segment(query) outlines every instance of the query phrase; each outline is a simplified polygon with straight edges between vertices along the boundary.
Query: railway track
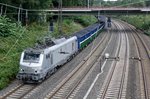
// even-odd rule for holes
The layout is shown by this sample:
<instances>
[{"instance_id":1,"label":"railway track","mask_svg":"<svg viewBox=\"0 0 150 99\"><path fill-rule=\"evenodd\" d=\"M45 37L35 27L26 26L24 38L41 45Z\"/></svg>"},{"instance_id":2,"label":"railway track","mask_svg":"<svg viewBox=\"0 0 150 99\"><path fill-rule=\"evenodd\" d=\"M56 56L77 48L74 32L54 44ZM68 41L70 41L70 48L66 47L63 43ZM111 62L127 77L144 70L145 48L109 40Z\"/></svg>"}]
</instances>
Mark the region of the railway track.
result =
<instances>
[{"instance_id":1,"label":"railway track","mask_svg":"<svg viewBox=\"0 0 150 99\"><path fill-rule=\"evenodd\" d=\"M21 99L22 98L29 93L31 92L29 91L32 91L36 86L37 85L25 84L21 84L19 85L13 89L11 90L7 93L0 97L0 99Z\"/></svg>"},{"instance_id":2,"label":"railway track","mask_svg":"<svg viewBox=\"0 0 150 99\"><path fill-rule=\"evenodd\" d=\"M126 29L129 31L123 31L126 32L130 31L132 33L126 33L124 34L126 35L121 37L126 37L126 42L130 42L128 40L128 36L132 36L133 41L136 46L137 53L138 55L134 57L130 57L129 59L129 44L128 43L124 44L120 44L128 47L126 47L126 52L124 51L127 55L124 54L123 56L126 56L123 58L124 62L123 60L120 64L118 62L114 65L114 68L110 70L109 76L107 76L106 81L105 81L100 93L100 95L98 95L98 99L112 98L119 99L125 99L126 97L127 86L128 76L129 60L130 59L138 61L139 68L139 72L140 78L139 76L140 82L140 95L141 99L149 99L150 97L150 77L149 79L150 71L150 65L149 67L150 61L150 53L149 49L141 35L144 35L138 32L136 29L129 25L125 23L121 22L119 22L119 23L123 30L127 30ZM122 70L118 68L117 67L117 63L120 65L121 68L121 64L122 63L124 63ZM119 71L116 73L116 76L114 76L115 74L115 70ZM120 47L121 52L123 52L123 50L122 51ZM121 76L119 75L117 75L117 74L121 74ZM129 76L131 76L130 74ZM120 72L121 71L123 72Z\"/></svg>"},{"instance_id":3,"label":"railway track","mask_svg":"<svg viewBox=\"0 0 150 99\"><path fill-rule=\"evenodd\" d=\"M65 79L50 92L45 98L46 99L61 98L65 99L69 98L74 91L80 84L82 80L83 80L90 70L95 63L98 58L99 57L100 57L102 51L97 52L97 49L101 46L99 45L104 46L107 44L111 37L111 35L112 34L108 33L109 34L105 33L105 37L103 37L103 38L94 50L92 50L90 54L77 66L78 67L74 69ZM104 50L104 49L105 48L101 49Z\"/></svg>"},{"instance_id":4,"label":"railway track","mask_svg":"<svg viewBox=\"0 0 150 99\"><path fill-rule=\"evenodd\" d=\"M120 33L120 44L117 46L119 46L116 52L116 57L119 57L119 61L117 61L113 62L113 64L105 81L101 89L100 93L97 98L98 99L106 99L104 98L117 99L124 98L125 96L126 89L125 89L126 87L127 77L126 71L128 67L128 63L129 51L128 38L126 34L127 33ZM118 25L118 29L122 32L123 28L121 25Z\"/></svg>"},{"instance_id":5,"label":"railway track","mask_svg":"<svg viewBox=\"0 0 150 99\"><path fill-rule=\"evenodd\" d=\"M150 52L148 47L141 36L140 37L141 33L139 33L134 29L130 26L127 26L133 31L135 32L132 34L132 38L134 39L134 42L136 46L138 55L139 62L140 74L140 81L141 97L143 99L149 99L150 97L150 77L149 79L150 71L150 65L149 67L150 61Z\"/></svg>"},{"instance_id":6,"label":"railway track","mask_svg":"<svg viewBox=\"0 0 150 99\"><path fill-rule=\"evenodd\" d=\"M135 60L138 64L139 72L138 70L139 74L139 79L140 85L139 84L140 89L139 87L140 91L140 95L141 99L149 99L150 97L150 77L149 79L150 71L150 65L149 67L150 61L150 52L148 47L141 35L143 35L142 33L138 33L140 32L138 31L132 26L128 24L121 21L120 22L121 25L131 32L127 34L129 35L127 36L131 36L132 40L133 39L135 47L136 45L136 50L137 56L130 57L131 60ZM122 98L120 97L118 96L118 99ZM126 98L125 95L123 98ZM129 76L131 76L130 74Z\"/></svg>"}]
</instances>

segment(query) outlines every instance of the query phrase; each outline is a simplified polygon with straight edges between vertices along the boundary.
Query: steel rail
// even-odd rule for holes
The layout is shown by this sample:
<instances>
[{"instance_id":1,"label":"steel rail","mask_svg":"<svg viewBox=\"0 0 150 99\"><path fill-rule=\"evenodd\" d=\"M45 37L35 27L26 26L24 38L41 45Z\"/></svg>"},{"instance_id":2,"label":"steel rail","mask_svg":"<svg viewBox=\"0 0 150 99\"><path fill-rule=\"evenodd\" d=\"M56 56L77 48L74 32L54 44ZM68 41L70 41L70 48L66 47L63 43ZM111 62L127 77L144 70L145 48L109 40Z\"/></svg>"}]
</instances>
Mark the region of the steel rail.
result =
<instances>
[{"instance_id":1,"label":"steel rail","mask_svg":"<svg viewBox=\"0 0 150 99\"><path fill-rule=\"evenodd\" d=\"M128 54L126 54L124 59L125 61L124 60L124 65L123 69L121 82L118 96L118 99L121 99L122 95L123 88L125 77L126 70L127 64L127 59L128 61L127 57L128 59L127 55ZM128 46L129 48L128 44L129 40L128 42L128 37L126 31L124 30L126 41L126 52L125 53L129 53L128 50ZM124 28L123 25L122 27ZM120 25L122 25L121 23Z\"/></svg>"}]
</instances>

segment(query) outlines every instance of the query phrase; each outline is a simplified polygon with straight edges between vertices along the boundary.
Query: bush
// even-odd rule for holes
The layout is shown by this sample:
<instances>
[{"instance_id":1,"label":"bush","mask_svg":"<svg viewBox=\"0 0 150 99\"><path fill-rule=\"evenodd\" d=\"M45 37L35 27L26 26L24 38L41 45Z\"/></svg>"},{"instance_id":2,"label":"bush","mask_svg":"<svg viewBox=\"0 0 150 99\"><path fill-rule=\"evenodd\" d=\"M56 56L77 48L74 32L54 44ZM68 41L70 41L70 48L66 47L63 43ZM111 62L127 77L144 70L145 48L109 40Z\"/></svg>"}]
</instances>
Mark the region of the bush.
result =
<instances>
[{"instance_id":1,"label":"bush","mask_svg":"<svg viewBox=\"0 0 150 99\"><path fill-rule=\"evenodd\" d=\"M15 23L13 23L10 19L5 16L0 16L0 36L5 37L7 37L11 35L16 35L17 31L18 33L21 28L22 30L22 28L21 24L17 23L19 24Z\"/></svg>"},{"instance_id":2,"label":"bush","mask_svg":"<svg viewBox=\"0 0 150 99\"><path fill-rule=\"evenodd\" d=\"M9 81L9 79L4 78L0 78L0 90L7 86L7 85Z\"/></svg>"},{"instance_id":3,"label":"bush","mask_svg":"<svg viewBox=\"0 0 150 99\"><path fill-rule=\"evenodd\" d=\"M67 18L63 20L62 25L62 33L60 34L58 30L58 22L56 23L54 23L54 32L51 33L52 37L59 38L57 37L65 36L69 36L73 34L73 33L82 29L83 27L83 26L75 22L74 21L73 19L69 19L69 17L67 20Z\"/></svg>"},{"instance_id":4,"label":"bush","mask_svg":"<svg viewBox=\"0 0 150 99\"><path fill-rule=\"evenodd\" d=\"M150 36L150 27L149 30L145 31L144 33L149 36Z\"/></svg>"},{"instance_id":5,"label":"bush","mask_svg":"<svg viewBox=\"0 0 150 99\"><path fill-rule=\"evenodd\" d=\"M88 26L96 22L97 21L96 17L92 16L80 16L78 17L74 17L74 20L79 23L83 25L84 26Z\"/></svg>"},{"instance_id":6,"label":"bush","mask_svg":"<svg viewBox=\"0 0 150 99\"><path fill-rule=\"evenodd\" d=\"M120 19L124 20L129 23L140 29L144 30L144 31L146 35L150 35L150 31L149 33L150 30L150 26L149 28L150 24L150 16L148 15L146 16L140 15L141 16L137 15L139 16L133 15L135 16L121 16Z\"/></svg>"}]
</instances>

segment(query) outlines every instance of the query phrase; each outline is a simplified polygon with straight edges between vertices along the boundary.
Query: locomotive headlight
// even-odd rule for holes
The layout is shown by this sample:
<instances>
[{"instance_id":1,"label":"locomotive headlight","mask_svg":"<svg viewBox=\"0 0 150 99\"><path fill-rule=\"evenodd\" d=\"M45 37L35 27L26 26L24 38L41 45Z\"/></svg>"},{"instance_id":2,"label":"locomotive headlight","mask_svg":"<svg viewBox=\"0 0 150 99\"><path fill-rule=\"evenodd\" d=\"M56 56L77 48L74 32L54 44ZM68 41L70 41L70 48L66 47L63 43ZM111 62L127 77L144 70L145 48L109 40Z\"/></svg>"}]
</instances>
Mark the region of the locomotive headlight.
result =
<instances>
[{"instance_id":1,"label":"locomotive headlight","mask_svg":"<svg viewBox=\"0 0 150 99\"><path fill-rule=\"evenodd\" d=\"M20 69L20 73L21 71L23 74L24 70L25 69Z\"/></svg>"},{"instance_id":2,"label":"locomotive headlight","mask_svg":"<svg viewBox=\"0 0 150 99\"><path fill-rule=\"evenodd\" d=\"M23 68L22 70L21 68L20 70L24 72Z\"/></svg>"}]
</instances>

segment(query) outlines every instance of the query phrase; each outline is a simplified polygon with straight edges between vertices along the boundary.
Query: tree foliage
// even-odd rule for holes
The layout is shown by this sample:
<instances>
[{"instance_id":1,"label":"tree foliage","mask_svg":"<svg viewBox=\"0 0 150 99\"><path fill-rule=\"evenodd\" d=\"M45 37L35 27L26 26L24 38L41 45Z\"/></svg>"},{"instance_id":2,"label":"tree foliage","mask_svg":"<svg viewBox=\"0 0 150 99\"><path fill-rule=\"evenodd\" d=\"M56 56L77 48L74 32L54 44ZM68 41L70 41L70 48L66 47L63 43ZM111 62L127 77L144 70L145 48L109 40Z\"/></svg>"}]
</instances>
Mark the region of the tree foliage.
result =
<instances>
[{"instance_id":1,"label":"tree foliage","mask_svg":"<svg viewBox=\"0 0 150 99\"><path fill-rule=\"evenodd\" d=\"M2 16L4 17L0 16L0 36L5 37L7 37L11 35L15 36L17 33L18 32L24 27L20 26L22 25L18 23L13 23L10 19L4 16Z\"/></svg>"},{"instance_id":2,"label":"tree foliage","mask_svg":"<svg viewBox=\"0 0 150 99\"><path fill-rule=\"evenodd\" d=\"M23 8L34 9L38 9L36 8L40 9L43 8L58 7L60 0L0 0L1 3L4 3L16 6L20 7L18 6L22 5ZM61 4L65 7L72 6L87 6L88 0L62 0L63 3ZM94 1L95 0L89 0L90 5L92 5Z\"/></svg>"},{"instance_id":3,"label":"tree foliage","mask_svg":"<svg viewBox=\"0 0 150 99\"><path fill-rule=\"evenodd\" d=\"M52 7L52 0L0 0L1 3L9 4L15 6L19 7L21 4L23 8L31 9L44 8Z\"/></svg>"}]
</instances>

